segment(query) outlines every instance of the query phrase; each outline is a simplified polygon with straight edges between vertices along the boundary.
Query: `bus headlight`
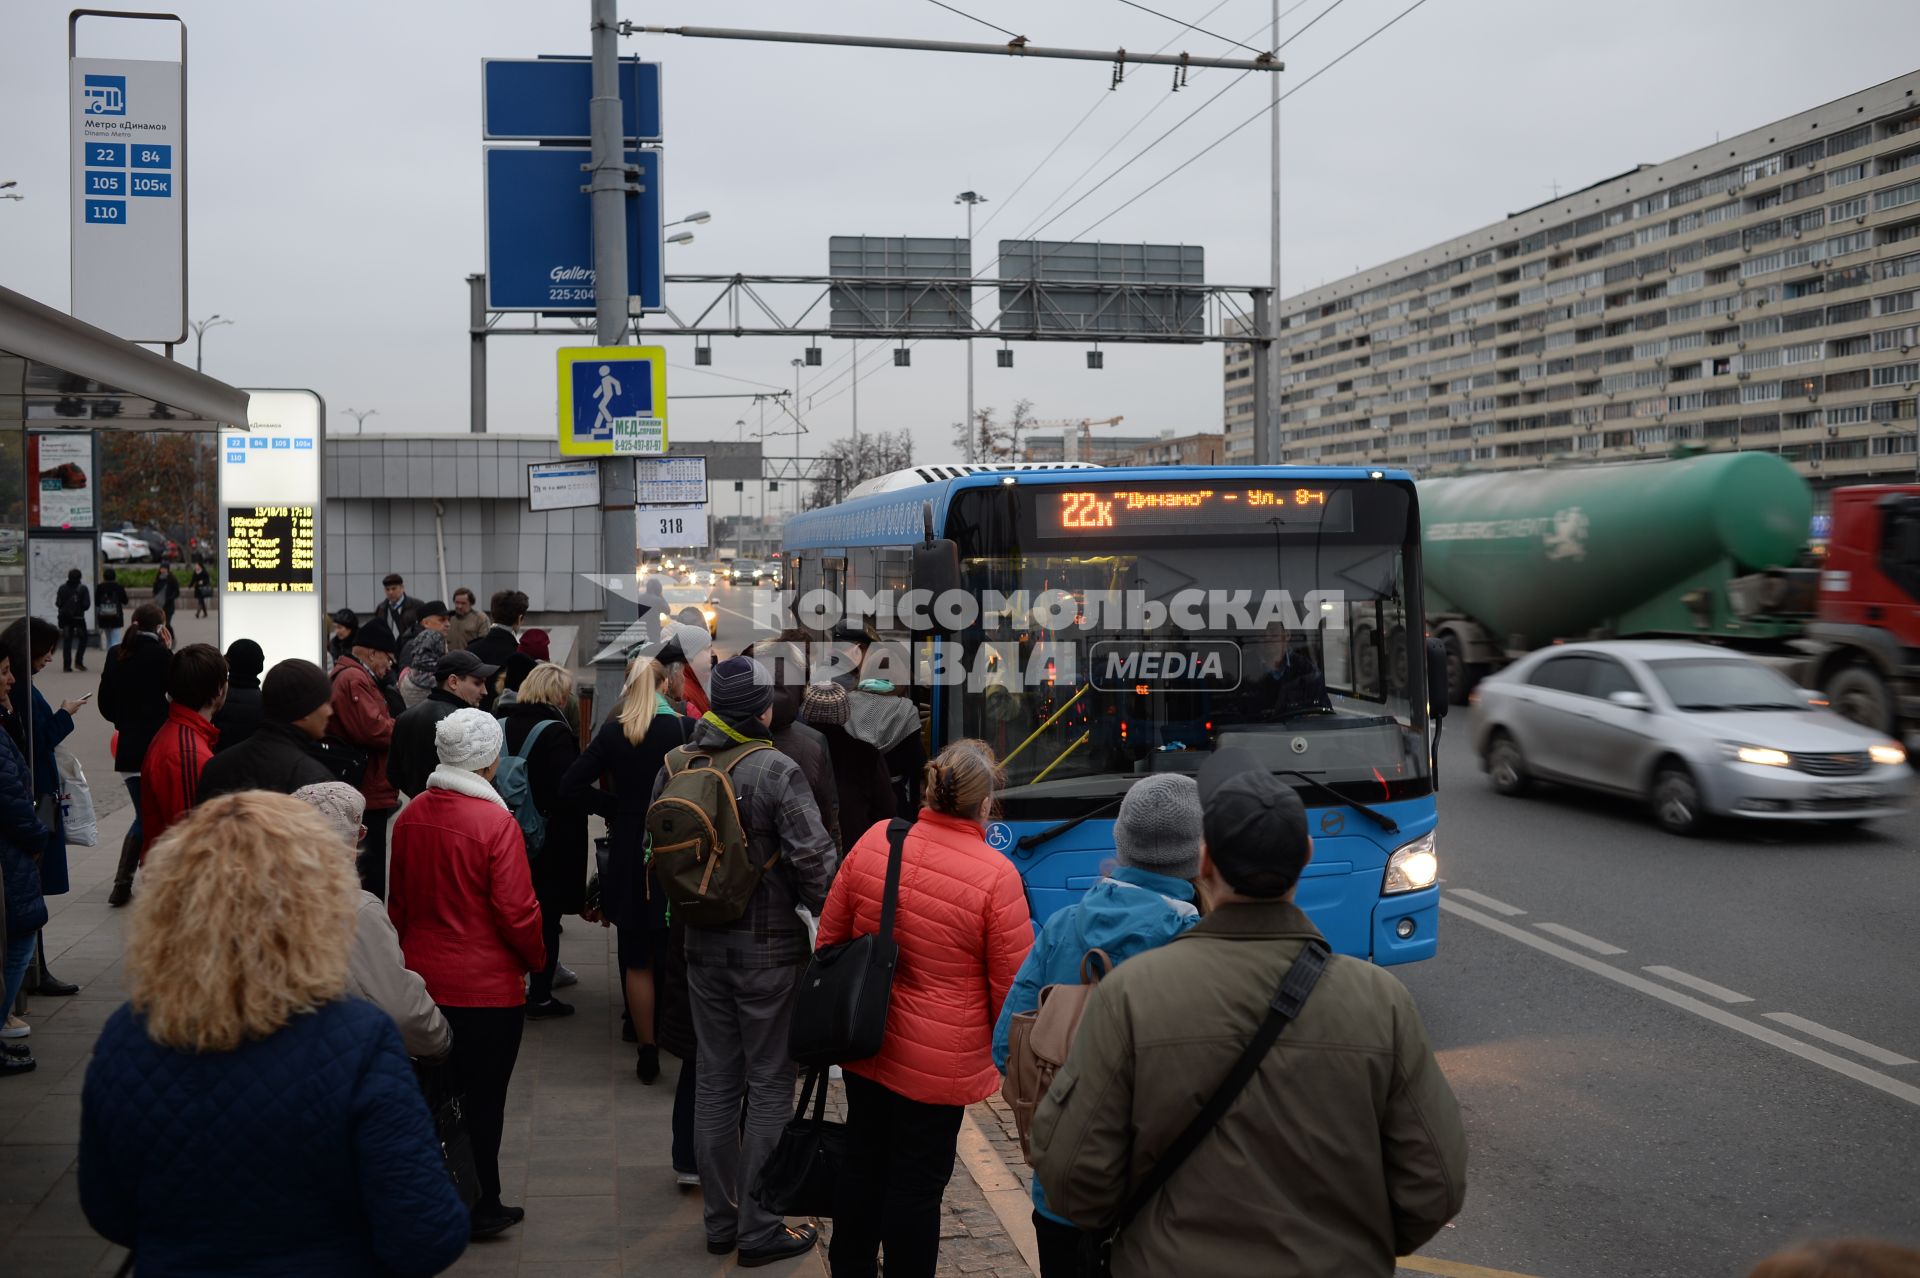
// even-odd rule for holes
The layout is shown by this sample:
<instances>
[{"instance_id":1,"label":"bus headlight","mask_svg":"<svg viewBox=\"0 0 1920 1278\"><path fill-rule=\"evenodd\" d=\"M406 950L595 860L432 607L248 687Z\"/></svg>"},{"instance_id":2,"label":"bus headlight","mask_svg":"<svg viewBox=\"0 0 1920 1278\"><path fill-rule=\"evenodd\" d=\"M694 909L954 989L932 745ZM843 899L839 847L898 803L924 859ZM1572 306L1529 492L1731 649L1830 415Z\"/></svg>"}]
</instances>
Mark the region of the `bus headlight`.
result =
<instances>
[{"instance_id":1,"label":"bus headlight","mask_svg":"<svg viewBox=\"0 0 1920 1278\"><path fill-rule=\"evenodd\" d=\"M1388 861L1382 891L1383 896L1420 890L1433 886L1437 879L1438 868L1436 851L1435 833L1431 831L1393 851Z\"/></svg>"}]
</instances>

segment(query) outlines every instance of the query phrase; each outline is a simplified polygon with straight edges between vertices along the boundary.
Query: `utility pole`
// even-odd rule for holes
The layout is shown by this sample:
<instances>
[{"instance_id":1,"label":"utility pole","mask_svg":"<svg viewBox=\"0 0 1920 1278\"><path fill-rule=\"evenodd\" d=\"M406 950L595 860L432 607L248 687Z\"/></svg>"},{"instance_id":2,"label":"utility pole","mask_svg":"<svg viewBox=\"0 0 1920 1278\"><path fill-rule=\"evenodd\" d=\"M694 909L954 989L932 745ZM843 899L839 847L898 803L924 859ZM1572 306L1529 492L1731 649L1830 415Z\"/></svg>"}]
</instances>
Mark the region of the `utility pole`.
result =
<instances>
[{"instance_id":1,"label":"utility pole","mask_svg":"<svg viewBox=\"0 0 1920 1278\"><path fill-rule=\"evenodd\" d=\"M1280 345L1277 339L1282 295L1281 262L1281 86L1279 74L1270 75L1270 254L1271 290L1266 331L1269 339L1264 348L1256 351L1256 361L1268 364L1269 395L1266 414L1256 420L1255 463L1273 464L1284 460L1277 403L1280 380ZM1280 44L1280 0L1271 0L1270 48L1277 52Z\"/></svg>"},{"instance_id":2,"label":"utility pole","mask_svg":"<svg viewBox=\"0 0 1920 1278\"><path fill-rule=\"evenodd\" d=\"M966 365L967 402L966 407L966 461L973 461L976 447L974 417L974 371L972 355L972 340L974 293L971 279L969 279L967 320L969 335L964 346ZM989 199L970 189L956 196L954 202L966 204L968 267L970 277L972 273L973 219L975 205Z\"/></svg>"},{"instance_id":3,"label":"utility pole","mask_svg":"<svg viewBox=\"0 0 1920 1278\"><path fill-rule=\"evenodd\" d=\"M800 385L803 360L795 357L791 362L795 373L795 392L793 406L795 444L794 449L794 513L798 514L802 506L799 488L800 456L802 425L800 411Z\"/></svg>"},{"instance_id":4,"label":"utility pole","mask_svg":"<svg viewBox=\"0 0 1920 1278\"><path fill-rule=\"evenodd\" d=\"M618 0L589 0L591 70L589 183L595 292L595 345L603 346L627 345L629 320L628 276L625 241L628 182L624 153L625 143L618 80ZM602 573L609 581L617 577L631 583L637 557L634 507L637 499L635 464L631 457L601 458ZM640 617L636 592L607 589L599 637L601 649L611 645ZM596 672L594 702L603 717L613 712L626 679L624 654L604 661Z\"/></svg>"},{"instance_id":5,"label":"utility pole","mask_svg":"<svg viewBox=\"0 0 1920 1278\"><path fill-rule=\"evenodd\" d=\"M481 273L467 276L469 288L470 379L470 433L478 434L487 433L487 391L486 348L487 336L486 277Z\"/></svg>"},{"instance_id":6,"label":"utility pole","mask_svg":"<svg viewBox=\"0 0 1920 1278\"><path fill-rule=\"evenodd\" d=\"M858 413L859 351L857 339L853 344L853 355L851 385L852 449L852 456L856 478L861 470Z\"/></svg>"}]
</instances>

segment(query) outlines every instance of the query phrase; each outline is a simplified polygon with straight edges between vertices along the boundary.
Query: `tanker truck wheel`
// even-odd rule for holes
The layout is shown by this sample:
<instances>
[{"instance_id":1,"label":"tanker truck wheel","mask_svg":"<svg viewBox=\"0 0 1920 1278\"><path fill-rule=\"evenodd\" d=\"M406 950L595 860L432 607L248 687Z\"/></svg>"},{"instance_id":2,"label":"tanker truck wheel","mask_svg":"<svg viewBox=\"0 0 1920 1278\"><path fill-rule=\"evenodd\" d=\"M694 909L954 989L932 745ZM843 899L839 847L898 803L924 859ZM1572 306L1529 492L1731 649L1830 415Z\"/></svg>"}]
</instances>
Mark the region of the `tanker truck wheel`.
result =
<instances>
[{"instance_id":1,"label":"tanker truck wheel","mask_svg":"<svg viewBox=\"0 0 1920 1278\"><path fill-rule=\"evenodd\" d=\"M1505 730L1498 730L1493 733L1486 755L1486 768L1495 790L1503 796L1518 797L1526 794L1530 787L1531 781L1518 744Z\"/></svg>"},{"instance_id":2,"label":"tanker truck wheel","mask_svg":"<svg viewBox=\"0 0 1920 1278\"><path fill-rule=\"evenodd\" d=\"M1466 705L1473 688L1486 673L1486 666L1477 664L1469 665L1465 660L1461 643L1456 635L1449 633L1442 636L1446 657L1449 701L1454 705Z\"/></svg>"},{"instance_id":3,"label":"tanker truck wheel","mask_svg":"<svg viewBox=\"0 0 1920 1278\"><path fill-rule=\"evenodd\" d=\"M1653 815L1659 826L1670 834L1687 837L1701 833L1708 820L1697 782L1684 764L1671 762L1661 766L1655 776L1650 799Z\"/></svg>"},{"instance_id":4,"label":"tanker truck wheel","mask_svg":"<svg viewBox=\"0 0 1920 1278\"><path fill-rule=\"evenodd\" d=\"M1888 735L1895 735L1894 704L1892 694L1883 678L1871 666L1856 663L1842 668L1827 679L1824 690L1832 708L1849 719Z\"/></svg>"}]
</instances>

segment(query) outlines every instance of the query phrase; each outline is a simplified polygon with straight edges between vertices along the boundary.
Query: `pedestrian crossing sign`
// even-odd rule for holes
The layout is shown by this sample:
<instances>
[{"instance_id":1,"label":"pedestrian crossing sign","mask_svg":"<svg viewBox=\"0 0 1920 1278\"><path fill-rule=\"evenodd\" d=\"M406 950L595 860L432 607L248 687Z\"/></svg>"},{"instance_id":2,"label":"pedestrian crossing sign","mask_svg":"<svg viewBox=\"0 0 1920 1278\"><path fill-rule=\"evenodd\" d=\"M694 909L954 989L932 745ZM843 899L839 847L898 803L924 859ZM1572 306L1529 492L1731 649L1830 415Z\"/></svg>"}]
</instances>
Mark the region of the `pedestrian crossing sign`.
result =
<instances>
[{"instance_id":1,"label":"pedestrian crossing sign","mask_svg":"<svg viewBox=\"0 0 1920 1278\"><path fill-rule=\"evenodd\" d=\"M568 456L664 455L667 447L665 348L654 346L615 346L558 350L559 451Z\"/></svg>"}]
</instances>

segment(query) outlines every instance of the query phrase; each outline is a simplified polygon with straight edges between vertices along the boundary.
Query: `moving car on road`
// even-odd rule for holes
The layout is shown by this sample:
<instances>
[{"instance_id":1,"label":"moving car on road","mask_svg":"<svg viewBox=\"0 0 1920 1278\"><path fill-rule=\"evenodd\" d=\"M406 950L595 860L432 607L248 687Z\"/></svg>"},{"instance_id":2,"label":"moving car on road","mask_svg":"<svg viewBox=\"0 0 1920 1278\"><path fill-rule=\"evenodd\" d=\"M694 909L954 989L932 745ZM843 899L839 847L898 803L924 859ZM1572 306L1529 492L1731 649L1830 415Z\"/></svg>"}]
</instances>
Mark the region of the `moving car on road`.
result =
<instances>
[{"instance_id":1,"label":"moving car on road","mask_svg":"<svg viewBox=\"0 0 1920 1278\"><path fill-rule=\"evenodd\" d=\"M711 637L717 638L717 607L710 587L691 585L670 585L665 587L662 593L674 618L687 624L704 627Z\"/></svg>"},{"instance_id":2,"label":"moving car on road","mask_svg":"<svg viewBox=\"0 0 1920 1278\"><path fill-rule=\"evenodd\" d=\"M1657 823L1673 834L1696 835L1715 817L1859 822L1900 812L1912 782L1904 748L1890 737L1831 712L1820 694L1800 689L1760 661L1725 649L1694 643L1611 641L1556 646L1533 653L1476 688L1475 748L1497 791L1516 796L1542 780L1646 800Z\"/></svg>"}]
</instances>

